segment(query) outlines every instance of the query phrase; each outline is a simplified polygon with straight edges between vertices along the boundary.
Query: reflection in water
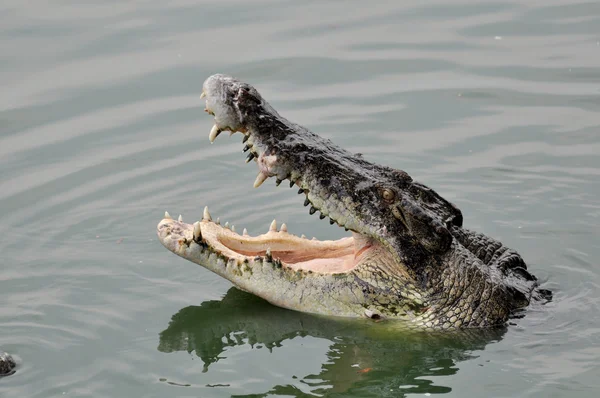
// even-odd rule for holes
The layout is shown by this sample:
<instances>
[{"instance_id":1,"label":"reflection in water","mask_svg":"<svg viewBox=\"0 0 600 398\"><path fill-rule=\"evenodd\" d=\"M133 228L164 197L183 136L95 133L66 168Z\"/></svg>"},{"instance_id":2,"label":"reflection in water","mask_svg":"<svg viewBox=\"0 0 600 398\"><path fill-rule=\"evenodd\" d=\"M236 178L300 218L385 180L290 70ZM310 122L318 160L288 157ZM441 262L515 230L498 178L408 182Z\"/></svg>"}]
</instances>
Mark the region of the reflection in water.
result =
<instances>
[{"instance_id":1,"label":"reflection in water","mask_svg":"<svg viewBox=\"0 0 600 398\"><path fill-rule=\"evenodd\" d=\"M487 344L501 339L506 329L464 331L459 333L437 333L400 330L396 323L324 317L290 311L273 306L259 298L232 287L221 301L206 301L199 306L190 306L182 309L174 315L167 329L160 333L159 351L166 352L181 351L194 352L204 363L204 372L209 372L210 365L220 360L226 360L223 354L228 348L241 345L263 346L271 350L277 350L285 340L301 336L310 336L331 341L327 355L328 361L322 364L321 372L317 375L305 375L301 381L310 386L313 393L348 393L378 396L398 396L399 392L406 393L446 393L452 390L448 387L435 385L430 376L454 375L458 370L457 362L477 357L471 352L483 349ZM264 394L298 395L299 391L291 385L276 385Z\"/></svg>"}]
</instances>

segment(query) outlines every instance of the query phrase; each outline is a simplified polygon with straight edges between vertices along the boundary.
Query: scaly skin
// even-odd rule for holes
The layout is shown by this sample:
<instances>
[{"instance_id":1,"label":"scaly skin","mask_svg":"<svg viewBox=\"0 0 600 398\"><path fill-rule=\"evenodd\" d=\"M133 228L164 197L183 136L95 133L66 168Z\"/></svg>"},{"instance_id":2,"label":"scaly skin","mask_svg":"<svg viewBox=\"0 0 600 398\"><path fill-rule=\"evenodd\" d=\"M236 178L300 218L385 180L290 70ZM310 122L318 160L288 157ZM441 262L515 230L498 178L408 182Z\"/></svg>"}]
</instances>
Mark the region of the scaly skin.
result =
<instances>
[{"instance_id":1,"label":"scaly skin","mask_svg":"<svg viewBox=\"0 0 600 398\"><path fill-rule=\"evenodd\" d=\"M258 188L268 177L275 177L278 185L286 179L301 189L297 193L306 195L305 206L310 206L310 215L320 211L320 216L352 232L352 237L333 242L308 241L272 227L268 233L257 237L238 234L213 222L206 208L203 220L192 225L174 220L167 214L158 226L159 239L169 250L222 276L241 288L279 306L305 312L348 317L366 317L402 320L407 327L450 329L503 325L515 311L528 305L531 299L543 293L517 253L491 238L462 228L463 217L459 209L429 188L414 181L406 172L372 163L281 117L252 86L223 75L213 75L204 82L203 94L207 99L207 112L215 116L215 125L209 136L212 143L225 130L243 133L248 159L257 161L259 173L254 185ZM317 265L328 264L326 269Z\"/></svg>"}]
</instances>

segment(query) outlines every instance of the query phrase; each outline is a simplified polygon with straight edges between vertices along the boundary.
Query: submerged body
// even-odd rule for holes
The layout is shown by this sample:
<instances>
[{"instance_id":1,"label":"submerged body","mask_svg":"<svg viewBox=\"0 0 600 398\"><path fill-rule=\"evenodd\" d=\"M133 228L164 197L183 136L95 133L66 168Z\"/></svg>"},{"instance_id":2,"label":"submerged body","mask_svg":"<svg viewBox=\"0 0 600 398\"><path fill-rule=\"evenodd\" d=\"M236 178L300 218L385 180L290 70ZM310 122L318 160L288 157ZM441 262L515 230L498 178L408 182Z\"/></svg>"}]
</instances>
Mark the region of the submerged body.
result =
<instances>
[{"instance_id":1,"label":"submerged body","mask_svg":"<svg viewBox=\"0 0 600 398\"><path fill-rule=\"evenodd\" d=\"M15 361L14 360L11 355L5 352L1 351L0 352L0 377L12 374L16 365Z\"/></svg>"},{"instance_id":2,"label":"submerged body","mask_svg":"<svg viewBox=\"0 0 600 398\"><path fill-rule=\"evenodd\" d=\"M206 96L206 111L215 116L215 125L208 136L212 143L223 130L243 133L244 152L249 152L247 161L255 160L260 171L253 186L257 187L270 177L275 177L278 185L286 179L304 196L309 212L351 231L351 236L335 241L308 240L288 233L285 224L278 230L275 221L266 234L253 237L213 221L206 208L202 220L190 225L166 215L158 226L158 237L169 250L222 276L244 290L259 296L278 306L305 312L340 316L397 319L412 327L447 329L501 325L513 314L543 292L519 255L492 238L463 228L461 211L428 187L416 182L405 172L372 163L281 117L252 86L223 75L213 75L205 81L202 96Z\"/></svg>"}]
</instances>

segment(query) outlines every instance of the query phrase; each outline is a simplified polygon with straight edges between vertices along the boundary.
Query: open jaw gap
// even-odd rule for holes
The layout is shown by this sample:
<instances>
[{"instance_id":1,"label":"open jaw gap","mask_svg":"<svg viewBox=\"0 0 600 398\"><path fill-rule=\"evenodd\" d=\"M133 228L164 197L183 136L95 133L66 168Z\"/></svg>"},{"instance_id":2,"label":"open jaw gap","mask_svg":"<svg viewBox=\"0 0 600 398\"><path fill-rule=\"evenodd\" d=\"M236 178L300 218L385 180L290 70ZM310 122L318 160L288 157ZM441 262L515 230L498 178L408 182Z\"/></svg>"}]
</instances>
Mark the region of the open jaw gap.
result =
<instances>
[{"instance_id":1,"label":"open jaw gap","mask_svg":"<svg viewBox=\"0 0 600 398\"><path fill-rule=\"evenodd\" d=\"M245 261L266 256L275 260L279 260L282 266L292 269L324 273L342 273L352 271L369 252L372 247L379 247L378 243L353 231L352 236L333 241L308 240L288 233L284 223L278 232L274 220L267 234L249 236L245 230L240 236L227 224L221 226L219 222L213 222L206 209L203 219L197 227L192 226L190 229L199 228L204 244L230 260ZM237 114L233 117L202 91L201 98L207 97L205 112L215 117L213 126L208 136L211 145L222 132L229 131L230 136L236 133L242 133L243 152L247 153L246 163L254 160L258 167L258 174L253 185L256 189L271 177L275 177L277 186L289 178L289 187L299 186L298 194L307 195L303 206L309 206L309 215L318 213L320 220L329 217L329 223L337 225L348 230L342 222L335 220L323 210L309 200L308 190L302 187L297 175L284 165L279 164L277 156L269 150L267 145L249 129L235 121Z\"/></svg>"},{"instance_id":2,"label":"open jaw gap","mask_svg":"<svg viewBox=\"0 0 600 398\"><path fill-rule=\"evenodd\" d=\"M236 232L234 226L220 225L220 220L214 221L205 207L203 219L192 224L185 224L181 216L175 221L167 211L158 228L161 240L168 248L176 253L183 247L188 247L192 244L200 245L205 248L224 257L229 261L233 260L239 263L252 262L258 258L267 259L271 262L278 263L283 267L294 270L328 274L349 272L355 268L374 246L370 239L365 239L359 234L353 233L352 236L339 239L322 241L314 238L310 240L303 236L299 237L288 232L284 223L278 231L275 219L271 224L268 232L255 236L249 235L245 228L241 235Z\"/></svg>"},{"instance_id":3,"label":"open jaw gap","mask_svg":"<svg viewBox=\"0 0 600 398\"><path fill-rule=\"evenodd\" d=\"M415 181L403 171L371 162L284 118L250 85L228 76L218 74L209 77L203 84L207 112L214 116L214 125L209 134L210 143L214 142L223 131L240 132L247 163L254 159L259 169L253 187L259 187L272 176L278 186L285 181L300 194L309 213L352 232L352 236L334 241L310 240L290 234L284 226L278 230L275 222L265 234L252 236L212 220L207 210L201 220L190 225L166 215L157 228L159 239L168 250L225 278L238 287L281 307L310 313L350 317L381 317L406 321L406 326L439 329L485 327L505 324L514 310L527 306L538 284L517 252L488 236L462 227L463 219L460 210L431 189Z\"/></svg>"}]
</instances>

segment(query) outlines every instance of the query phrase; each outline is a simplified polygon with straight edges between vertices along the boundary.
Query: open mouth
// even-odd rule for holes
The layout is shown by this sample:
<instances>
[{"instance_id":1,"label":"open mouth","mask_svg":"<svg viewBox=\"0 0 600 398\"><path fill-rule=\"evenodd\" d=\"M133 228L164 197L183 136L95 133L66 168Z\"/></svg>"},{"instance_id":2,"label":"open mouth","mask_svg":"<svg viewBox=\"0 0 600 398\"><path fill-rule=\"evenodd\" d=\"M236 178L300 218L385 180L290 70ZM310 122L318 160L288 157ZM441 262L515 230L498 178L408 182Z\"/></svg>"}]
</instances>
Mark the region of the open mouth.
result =
<instances>
[{"instance_id":1,"label":"open mouth","mask_svg":"<svg viewBox=\"0 0 600 398\"><path fill-rule=\"evenodd\" d=\"M202 219L191 224L184 223L181 216L175 220L167 212L157 228L159 240L170 251L225 278L238 287L281 307L313 313L338 316L400 319L418 327L448 329L497 325L506 321L512 310L528 305L532 289L537 286L535 278L527 273L525 264L519 255L488 236L462 228L462 212L427 186L414 181L406 172L373 163L280 116L252 86L226 75L212 75L204 83L201 98L206 97L206 112L214 116L214 125L208 134L211 144L224 132L241 133L247 163L254 161L259 169L253 186L257 188L271 178L279 185L284 182L304 196L308 213L350 231L350 237L321 241L291 234L284 223L279 228L274 220L265 233L251 237L246 230L213 219L206 207Z\"/></svg>"},{"instance_id":2,"label":"open mouth","mask_svg":"<svg viewBox=\"0 0 600 398\"><path fill-rule=\"evenodd\" d=\"M167 212L158 227L158 232L164 245L175 253L182 253L195 244L199 249L222 257L225 262L235 261L236 265L260 262L272 263L276 268L283 267L300 271L324 273L344 273L353 269L360 263L373 247L373 243L358 234L336 240L312 240L289 233L285 224L278 228L274 219L267 232L256 236L250 236L245 229L240 235L233 226L223 225L217 220L213 220L206 207L203 219L192 224L186 224L181 217L175 221Z\"/></svg>"},{"instance_id":3,"label":"open mouth","mask_svg":"<svg viewBox=\"0 0 600 398\"><path fill-rule=\"evenodd\" d=\"M309 239L289 233L285 224L278 229L275 219L266 233L256 236L250 236L244 228L241 233L227 223L222 226L218 219L213 220L206 207L202 220L196 222L192 225L184 223L181 218L175 220L166 213L164 219L159 223L158 232L161 242L170 250L185 257L184 251L189 249L192 244L198 245L199 250L218 255L225 262L234 261L238 264L262 262L269 262L279 267L318 273L345 273L353 269L375 251L380 253L383 249L380 243L373 239L352 230L351 236L336 240L325 240ZM247 153L246 164L253 160L258 166L259 172L253 186L258 189L269 177L274 177L277 185L288 179L290 188L295 186L299 187L298 193L307 195L303 205L309 208L309 214L319 214L320 219L328 218L330 222L351 231L345 224L346 218L327 207L319 196L309 195L309 190L302 187L300 176L279 163L277 154L270 150L267 143L239 121L240 117L231 101L224 107L223 92L217 92L205 83L201 98L206 97L206 112L214 116L215 123L209 134L209 139L212 144L222 132L229 131L231 135L238 132L243 134L243 151Z\"/></svg>"}]
</instances>

